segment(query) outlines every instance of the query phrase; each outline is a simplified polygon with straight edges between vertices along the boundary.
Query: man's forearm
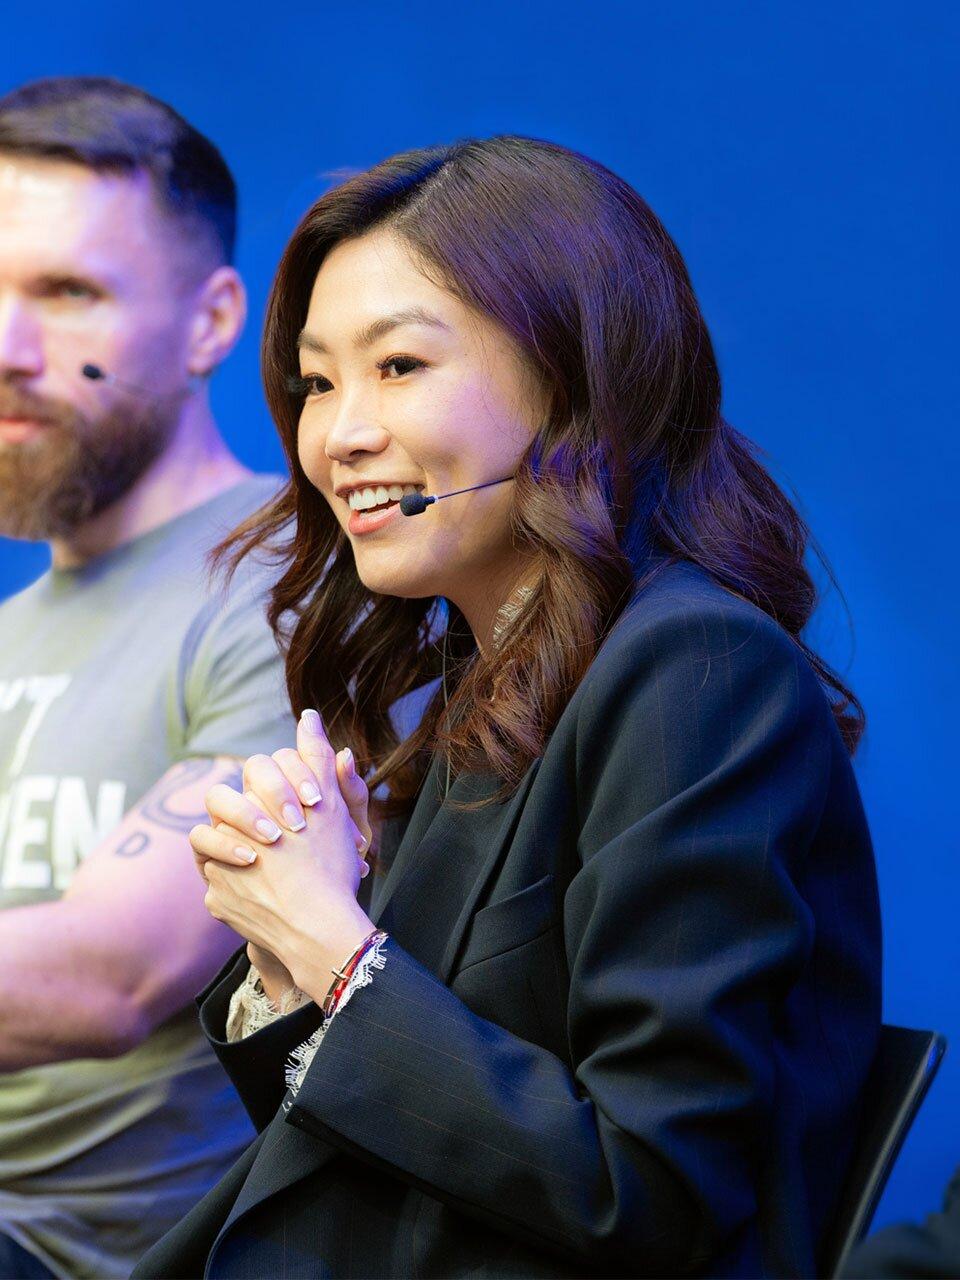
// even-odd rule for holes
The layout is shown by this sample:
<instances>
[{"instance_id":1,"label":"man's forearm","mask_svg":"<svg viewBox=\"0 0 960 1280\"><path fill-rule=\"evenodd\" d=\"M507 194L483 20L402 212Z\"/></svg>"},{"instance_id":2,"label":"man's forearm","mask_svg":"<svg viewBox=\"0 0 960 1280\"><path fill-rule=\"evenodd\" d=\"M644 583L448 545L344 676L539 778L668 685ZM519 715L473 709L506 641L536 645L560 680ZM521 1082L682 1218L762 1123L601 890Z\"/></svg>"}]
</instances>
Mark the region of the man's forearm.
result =
<instances>
[{"instance_id":1,"label":"man's forearm","mask_svg":"<svg viewBox=\"0 0 960 1280\"><path fill-rule=\"evenodd\" d=\"M186 833L205 816L202 797L214 782L238 783L240 774L236 760L197 758L172 768L79 868L62 899L0 912L0 1072L73 1058L114 1056L135 1047L161 1021L187 1005L240 941L233 933L209 917L203 906L204 887L195 867Z\"/></svg>"},{"instance_id":2,"label":"man's forearm","mask_svg":"<svg viewBox=\"0 0 960 1280\"><path fill-rule=\"evenodd\" d=\"M7 1072L31 1065L80 1057L107 1057L123 1053L141 1041L150 1028L134 993L107 971L109 958L68 901L62 900L7 910L0 917L0 1071Z\"/></svg>"}]
</instances>

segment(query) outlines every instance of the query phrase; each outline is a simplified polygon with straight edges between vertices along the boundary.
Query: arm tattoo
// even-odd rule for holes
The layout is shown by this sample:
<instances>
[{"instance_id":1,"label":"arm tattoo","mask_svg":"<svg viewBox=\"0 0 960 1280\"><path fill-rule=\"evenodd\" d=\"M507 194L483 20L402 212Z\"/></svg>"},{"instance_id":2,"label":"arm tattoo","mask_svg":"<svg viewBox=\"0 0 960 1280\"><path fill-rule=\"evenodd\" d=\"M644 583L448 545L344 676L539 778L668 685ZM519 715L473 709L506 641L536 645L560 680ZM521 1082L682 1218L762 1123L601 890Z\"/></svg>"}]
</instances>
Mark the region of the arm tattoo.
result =
<instances>
[{"instance_id":1,"label":"arm tattoo","mask_svg":"<svg viewBox=\"0 0 960 1280\"><path fill-rule=\"evenodd\" d=\"M149 835L145 831L138 830L127 836L115 850L115 856L127 858L132 858L144 852L151 843Z\"/></svg>"},{"instance_id":2,"label":"arm tattoo","mask_svg":"<svg viewBox=\"0 0 960 1280\"><path fill-rule=\"evenodd\" d=\"M219 781L238 790L242 785L242 768L236 764L228 771L224 771L224 765L208 759L197 758L183 762L172 771L171 775L149 793L140 806L141 815L150 822L163 828L187 834L195 825L209 821L205 809L199 813L180 813L176 807L177 796L186 788L195 786L202 778L212 775L209 782ZM146 847L145 843L136 853ZM125 856L134 856L128 852Z\"/></svg>"}]
</instances>

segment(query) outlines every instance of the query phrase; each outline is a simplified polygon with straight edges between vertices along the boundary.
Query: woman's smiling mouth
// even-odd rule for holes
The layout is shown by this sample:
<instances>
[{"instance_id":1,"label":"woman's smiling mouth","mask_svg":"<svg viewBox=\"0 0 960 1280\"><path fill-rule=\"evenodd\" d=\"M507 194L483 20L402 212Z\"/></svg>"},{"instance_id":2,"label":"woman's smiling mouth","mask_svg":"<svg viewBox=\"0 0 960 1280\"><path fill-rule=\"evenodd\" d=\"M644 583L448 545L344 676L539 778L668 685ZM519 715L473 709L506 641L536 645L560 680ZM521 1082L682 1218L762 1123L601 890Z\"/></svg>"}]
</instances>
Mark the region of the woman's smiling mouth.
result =
<instances>
[{"instance_id":1,"label":"woman's smiling mouth","mask_svg":"<svg viewBox=\"0 0 960 1280\"><path fill-rule=\"evenodd\" d=\"M424 486L411 483L391 483L351 488L344 496L352 511L368 511L399 502L404 495L421 492Z\"/></svg>"},{"instance_id":2,"label":"woman's smiling mouth","mask_svg":"<svg viewBox=\"0 0 960 1280\"><path fill-rule=\"evenodd\" d=\"M360 486L342 487L337 490L338 496L348 503L351 513L348 523L349 533L356 535L367 534L379 529L398 515L400 499L408 494L422 492L424 486L420 484L395 482L386 484L372 484Z\"/></svg>"}]
</instances>

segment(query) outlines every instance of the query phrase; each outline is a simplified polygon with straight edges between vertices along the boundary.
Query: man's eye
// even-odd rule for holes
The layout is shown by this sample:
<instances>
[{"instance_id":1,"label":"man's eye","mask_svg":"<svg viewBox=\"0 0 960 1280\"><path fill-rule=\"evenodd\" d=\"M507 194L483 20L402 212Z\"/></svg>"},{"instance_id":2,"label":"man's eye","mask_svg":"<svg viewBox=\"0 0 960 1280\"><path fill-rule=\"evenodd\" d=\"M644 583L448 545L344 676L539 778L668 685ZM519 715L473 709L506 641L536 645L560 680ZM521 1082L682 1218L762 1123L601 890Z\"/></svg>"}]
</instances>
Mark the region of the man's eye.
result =
<instances>
[{"instance_id":1,"label":"man's eye","mask_svg":"<svg viewBox=\"0 0 960 1280\"><path fill-rule=\"evenodd\" d=\"M80 280L68 279L52 280L48 283L45 292L51 298L61 298L70 301L86 301L93 300L101 296L100 291L92 285Z\"/></svg>"},{"instance_id":2,"label":"man's eye","mask_svg":"<svg viewBox=\"0 0 960 1280\"><path fill-rule=\"evenodd\" d=\"M401 377L419 368L426 367L425 362L414 357L404 356L395 356L377 363L377 368L384 373L393 369L395 377Z\"/></svg>"}]
</instances>

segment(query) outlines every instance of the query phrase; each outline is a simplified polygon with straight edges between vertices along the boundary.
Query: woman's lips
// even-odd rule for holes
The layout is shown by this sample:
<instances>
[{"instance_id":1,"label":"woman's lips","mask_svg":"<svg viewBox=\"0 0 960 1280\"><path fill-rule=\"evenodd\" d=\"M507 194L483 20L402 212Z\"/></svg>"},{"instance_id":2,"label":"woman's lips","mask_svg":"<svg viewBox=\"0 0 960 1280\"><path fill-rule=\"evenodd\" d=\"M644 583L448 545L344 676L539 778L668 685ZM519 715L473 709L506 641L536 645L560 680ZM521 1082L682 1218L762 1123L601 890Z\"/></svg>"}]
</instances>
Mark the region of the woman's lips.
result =
<instances>
[{"instance_id":1,"label":"woman's lips","mask_svg":"<svg viewBox=\"0 0 960 1280\"><path fill-rule=\"evenodd\" d=\"M396 518L402 518L399 502L391 502L390 506L370 511L352 511L348 523L348 529L351 534L360 535L371 533L383 527Z\"/></svg>"}]
</instances>

